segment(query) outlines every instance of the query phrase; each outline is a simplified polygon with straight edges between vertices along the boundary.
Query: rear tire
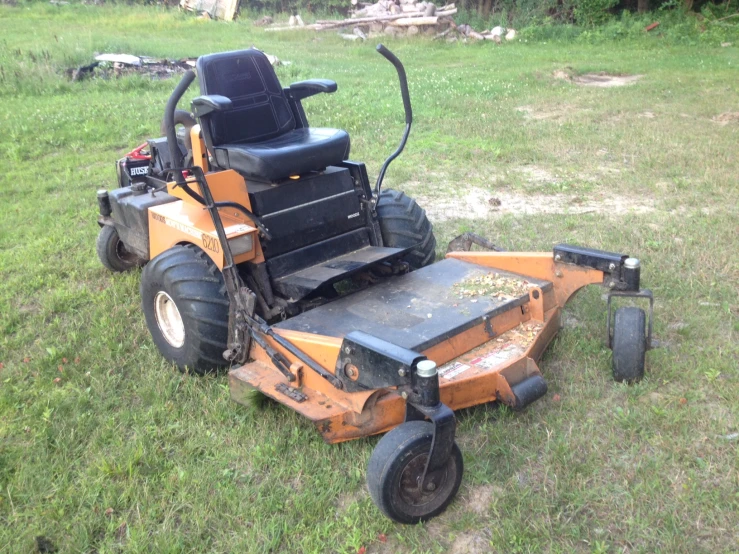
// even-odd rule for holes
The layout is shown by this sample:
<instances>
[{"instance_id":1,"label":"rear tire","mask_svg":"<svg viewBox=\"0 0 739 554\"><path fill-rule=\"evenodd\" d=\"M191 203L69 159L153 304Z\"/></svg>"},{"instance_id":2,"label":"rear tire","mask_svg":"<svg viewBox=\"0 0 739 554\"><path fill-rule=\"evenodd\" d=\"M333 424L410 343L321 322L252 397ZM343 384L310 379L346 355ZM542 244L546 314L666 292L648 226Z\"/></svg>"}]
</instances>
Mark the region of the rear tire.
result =
<instances>
[{"instance_id":1,"label":"rear tire","mask_svg":"<svg viewBox=\"0 0 739 554\"><path fill-rule=\"evenodd\" d=\"M142 261L137 256L126 249L125 245L121 240L114 226L109 225L104 225L100 230L96 243L96 248L97 254L102 264L111 271L116 272L124 272L142 265Z\"/></svg>"},{"instance_id":2,"label":"rear tire","mask_svg":"<svg viewBox=\"0 0 739 554\"><path fill-rule=\"evenodd\" d=\"M143 312L153 341L165 359L176 364L181 371L189 370L199 374L205 374L228 365L222 354L227 349L229 310L229 303L222 274L205 253L193 245L177 245L155 257L143 270L140 285Z\"/></svg>"},{"instance_id":3,"label":"rear tire","mask_svg":"<svg viewBox=\"0 0 739 554\"><path fill-rule=\"evenodd\" d=\"M432 225L428 219L424 210L418 205L414 199L402 192L389 189L382 190L376 206L384 246L395 248L406 248L413 247L412 251L404 257L404 261L408 262L412 269L418 269L432 263L435 259L436 241L433 232Z\"/></svg>"},{"instance_id":4,"label":"rear tire","mask_svg":"<svg viewBox=\"0 0 739 554\"><path fill-rule=\"evenodd\" d=\"M644 377L645 369L646 339L645 331L646 323L645 311L636 307L622 307L615 311L612 344L612 367L614 380L618 382L633 383L640 381Z\"/></svg>"}]
</instances>

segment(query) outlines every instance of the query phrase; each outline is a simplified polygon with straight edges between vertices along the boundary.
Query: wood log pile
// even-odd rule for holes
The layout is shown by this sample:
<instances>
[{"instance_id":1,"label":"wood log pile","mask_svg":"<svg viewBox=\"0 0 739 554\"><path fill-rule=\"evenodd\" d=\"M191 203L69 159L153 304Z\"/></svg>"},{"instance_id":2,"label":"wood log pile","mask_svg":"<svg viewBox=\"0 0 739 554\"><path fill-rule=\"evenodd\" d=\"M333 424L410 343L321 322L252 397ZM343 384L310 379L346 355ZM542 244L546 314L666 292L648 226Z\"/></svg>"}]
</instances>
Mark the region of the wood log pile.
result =
<instances>
[{"instance_id":1,"label":"wood log pile","mask_svg":"<svg viewBox=\"0 0 739 554\"><path fill-rule=\"evenodd\" d=\"M231 21L236 17L236 13L238 9L240 0L180 0L180 8L189 11L193 11L199 13L203 17L207 19L218 19L227 21Z\"/></svg>"},{"instance_id":2,"label":"wood log pile","mask_svg":"<svg viewBox=\"0 0 739 554\"><path fill-rule=\"evenodd\" d=\"M405 0L379 0L373 4L359 0L350 0L354 7L348 18L341 20L317 20L314 24L306 25L301 21L297 22L294 15L287 26L265 28L269 31L284 31L302 29L320 31L331 30L338 31L341 37L347 40L355 41L382 34L393 36L412 36L421 34L433 36L437 39L445 39L449 42L475 40L489 40L499 43L503 40L513 40L517 34L515 30L496 27L488 31L479 32L466 25L456 25L452 17L458 11L454 3L439 6L429 1ZM351 33L346 31L351 26Z\"/></svg>"},{"instance_id":3,"label":"wood log pile","mask_svg":"<svg viewBox=\"0 0 739 554\"><path fill-rule=\"evenodd\" d=\"M480 32L475 31L470 25L466 24L457 25L453 25L435 35L435 39L446 39L447 42L453 42L458 41L466 42L470 40L489 40L499 44L504 40L510 41L515 39L517 35L516 30L497 26L489 30L485 30Z\"/></svg>"},{"instance_id":4,"label":"wood log pile","mask_svg":"<svg viewBox=\"0 0 739 554\"><path fill-rule=\"evenodd\" d=\"M363 40L367 35L381 33L392 35L414 35L422 33L434 35L445 30L454 24L451 16L457 13L457 9L454 3L438 7L432 2L416 2L416 0L379 0L373 4L352 0L355 7L350 17L342 20L319 20L312 24L300 26L295 24L281 27L266 28L270 31L286 31L300 28L319 31L330 30L336 30L341 32L343 28L354 27L354 32L350 35L343 32L341 36L350 40Z\"/></svg>"}]
</instances>

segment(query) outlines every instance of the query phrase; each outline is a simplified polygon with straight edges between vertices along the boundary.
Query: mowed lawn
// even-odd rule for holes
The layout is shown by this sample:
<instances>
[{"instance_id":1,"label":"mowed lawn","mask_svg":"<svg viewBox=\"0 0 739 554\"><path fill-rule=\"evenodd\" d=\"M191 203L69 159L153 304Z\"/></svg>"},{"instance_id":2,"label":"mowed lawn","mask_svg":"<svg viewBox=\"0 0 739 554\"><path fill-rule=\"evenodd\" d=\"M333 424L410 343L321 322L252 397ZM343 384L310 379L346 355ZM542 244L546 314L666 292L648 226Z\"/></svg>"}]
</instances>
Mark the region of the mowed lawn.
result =
<instances>
[{"instance_id":1,"label":"mowed lawn","mask_svg":"<svg viewBox=\"0 0 739 554\"><path fill-rule=\"evenodd\" d=\"M634 387L613 383L605 340L605 303L598 288L581 292L572 302L562 330L541 363L550 393L521 414L486 405L458 413L458 439L467 468L458 498L446 513L426 525L393 525L373 505L365 489L365 467L377 437L327 446L309 423L277 404L251 409L230 402L225 376L202 378L182 375L160 358L145 327L138 296L139 271L112 275L95 259L96 189L115 186L114 160L158 132L164 104L176 81L137 77L70 83L63 70L90 62L94 53L111 52L179 58L255 45L292 63L277 70L283 84L310 77L336 79L339 92L305 101L313 125L343 127L352 134L353 159L366 160L371 177L398 142L404 123L395 72L374 50L375 40L350 44L330 33L267 33L243 20L227 24L154 9L20 4L0 7L0 209L0 553L25 553L52 546L60 552L359 552L582 552L739 552L739 66L739 43L674 46L656 37L596 45L565 43L448 44L425 39L384 41L406 63L415 111L414 128L406 151L391 167L385 184L420 198L434 222L440 257L452 236L471 229L510 249L549 251L555 242L569 242L633 254L643 261L642 282L656 294L654 333L661 347L649 353L647 379ZM591 72L643 76L632 86L605 88L578 86L568 78Z\"/></svg>"}]
</instances>

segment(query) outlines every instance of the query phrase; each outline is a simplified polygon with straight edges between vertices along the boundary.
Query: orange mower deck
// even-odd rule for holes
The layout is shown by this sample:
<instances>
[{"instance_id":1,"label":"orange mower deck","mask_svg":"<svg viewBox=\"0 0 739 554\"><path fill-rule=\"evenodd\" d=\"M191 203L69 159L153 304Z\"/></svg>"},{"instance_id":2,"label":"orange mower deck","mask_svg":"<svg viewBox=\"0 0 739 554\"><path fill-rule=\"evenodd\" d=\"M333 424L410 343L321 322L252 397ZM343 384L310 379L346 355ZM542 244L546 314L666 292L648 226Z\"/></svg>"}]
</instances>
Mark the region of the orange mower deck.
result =
<instances>
[{"instance_id":1,"label":"orange mower deck","mask_svg":"<svg viewBox=\"0 0 739 554\"><path fill-rule=\"evenodd\" d=\"M344 335L356 329L366 330L397 345L420 352L439 366L441 401L454 410L498 400L515 409L525 407L515 393L517 385L536 377L541 378L537 362L559 328L561 310L569 298L582 286L603 282L604 274L598 270L554 262L552 253L457 252L448 254L446 260L317 308L274 326L274 331L302 350L328 371L335 374ZM263 349L253 342L250 362L232 370L229 375L231 394L235 401L244 403L249 390L255 388L312 420L327 442L338 442L387 431L405 421L406 401L394 387L352 393L337 389L272 340L269 344L292 361L290 370L296 378L292 383L274 368ZM361 372L373 368L356 368Z\"/></svg>"}]
</instances>

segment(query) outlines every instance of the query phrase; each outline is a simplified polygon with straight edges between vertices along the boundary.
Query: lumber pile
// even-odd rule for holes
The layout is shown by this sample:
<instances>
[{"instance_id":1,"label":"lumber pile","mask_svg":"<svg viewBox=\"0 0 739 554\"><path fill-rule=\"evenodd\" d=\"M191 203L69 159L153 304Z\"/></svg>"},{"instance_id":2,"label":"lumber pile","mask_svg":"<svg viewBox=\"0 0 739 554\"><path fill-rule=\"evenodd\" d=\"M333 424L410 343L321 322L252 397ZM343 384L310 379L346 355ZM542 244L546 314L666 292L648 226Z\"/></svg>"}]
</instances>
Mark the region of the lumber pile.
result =
<instances>
[{"instance_id":1,"label":"lumber pile","mask_svg":"<svg viewBox=\"0 0 739 554\"><path fill-rule=\"evenodd\" d=\"M486 30L479 32L475 31L470 25L466 24L458 25L452 24L450 27L436 34L435 39L446 39L447 42L453 42L458 41L466 42L470 40L489 40L499 44L504 40L514 40L517 35L516 30L497 26L490 30Z\"/></svg>"},{"instance_id":2,"label":"lumber pile","mask_svg":"<svg viewBox=\"0 0 739 554\"><path fill-rule=\"evenodd\" d=\"M351 0L355 7L349 18L341 20L319 20L310 25L295 25L267 28L266 31L285 31L297 29L308 29L317 31L332 30L340 31L347 27L355 27L354 34L340 34L348 40L362 40L364 35L383 33L390 35L415 35L421 33L435 35L446 30L454 25L452 16L458 12L454 3L438 7L432 2L409 0L379 0L373 4Z\"/></svg>"},{"instance_id":3,"label":"lumber pile","mask_svg":"<svg viewBox=\"0 0 739 554\"><path fill-rule=\"evenodd\" d=\"M193 11L198 13L208 19L218 19L228 21L232 21L236 16L238 9L240 0L180 0L180 8L189 11Z\"/></svg>"},{"instance_id":4,"label":"lumber pile","mask_svg":"<svg viewBox=\"0 0 739 554\"><path fill-rule=\"evenodd\" d=\"M454 3L439 6L429 1L405 0L377 0L374 4L358 0L350 0L353 7L349 17L341 20L319 20L309 25L304 24L300 16L292 16L287 26L267 27L265 31L285 31L301 29L320 31L332 30L338 32L343 39L351 41L361 41L380 34L395 36L412 36L422 34L432 36L436 39L444 39L448 42L463 41L487 40L497 43L507 40L513 40L516 36L516 31L498 26L491 29L478 32L466 24L457 25L451 17L458 12Z\"/></svg>"},{"instance_id":5,"label":"lumber pile","mask_svg":"<svg viewBox=\"0 0 739 554\"><path fill-rule=\"evenodd\" d=\"M370 17L380 17L390 15L398 15L403 14L407 17L431 17L437 15L437 11L442 12L453 10L456 14L456 9L454 4L448 4L442 7L437 7L433 2L412 0L379 0L373 4L356 0L352 0L352 4L356 6L350 16L355 19Z\"/></svg>"}]
</instances>

